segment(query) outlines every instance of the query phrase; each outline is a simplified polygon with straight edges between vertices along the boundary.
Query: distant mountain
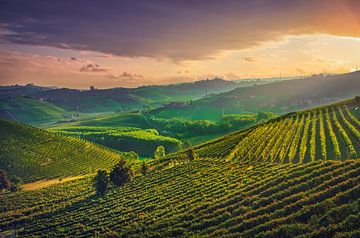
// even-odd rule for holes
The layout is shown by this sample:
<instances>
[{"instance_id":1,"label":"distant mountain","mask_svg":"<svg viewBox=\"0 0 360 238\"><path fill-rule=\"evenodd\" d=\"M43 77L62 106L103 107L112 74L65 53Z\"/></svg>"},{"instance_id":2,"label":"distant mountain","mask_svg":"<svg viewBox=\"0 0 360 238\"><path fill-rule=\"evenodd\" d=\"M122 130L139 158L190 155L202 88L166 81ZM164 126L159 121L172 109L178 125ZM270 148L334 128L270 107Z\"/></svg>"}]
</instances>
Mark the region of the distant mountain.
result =
<instances>
[{"instance_id":1,"label":"distant mountain","mask_svg":"<svg viewBox=\"0 0 360 238\"><path fill-rule=\"evenodd\" d=\"M14 97L21 95L25 95L29 98L43 101L51 103L58 107L69 111L90 112L102 112L125 111L138 110L150 106L156 107L169 102L195 100L207 95L217 93L223 92L235 89L238 85L237 83L216 78L211 80L205 80L189 83L185 83L169 85L149 86L145 86L137 88L122 88L100 89L81 90L65 88L59 88L53 89L34 86L17 86L1 87L0 92L1 98Z\"/></svg>"},{"instance_id":2,"label":"distant mountain","mask_svg":"<svg viewBox=\"0 0 360 238\"><path fill-rule=\"evenodd\" d=\"M2 86L0 86L0 99L17 96L27 95L35 93L42 92L48 90L55 89L55 87L47 87L37 86L32 84L28 84L23 86L22 85Z\"/></svg>"},{"instance_id":3,"label":"distant mountain","mask_svg":"<svg viewBox=\"0 0 360 238\"><path fill-rule=\"evenodd\" d=\"M167 108L163 110L154 111L155 116L167 118L173 115L181 115L184 117L189 117L199 119L219 119L223 114L249 112L254 112L269 111L282 114L283 113L314 107L351 98L360 94L360 71L337 75L318 75L306 78L275 82L263 85L256 85L248 87L239 87L231 91L209 96L192 102L192 104L181 108Z\"/></svg>"}]
</instances>

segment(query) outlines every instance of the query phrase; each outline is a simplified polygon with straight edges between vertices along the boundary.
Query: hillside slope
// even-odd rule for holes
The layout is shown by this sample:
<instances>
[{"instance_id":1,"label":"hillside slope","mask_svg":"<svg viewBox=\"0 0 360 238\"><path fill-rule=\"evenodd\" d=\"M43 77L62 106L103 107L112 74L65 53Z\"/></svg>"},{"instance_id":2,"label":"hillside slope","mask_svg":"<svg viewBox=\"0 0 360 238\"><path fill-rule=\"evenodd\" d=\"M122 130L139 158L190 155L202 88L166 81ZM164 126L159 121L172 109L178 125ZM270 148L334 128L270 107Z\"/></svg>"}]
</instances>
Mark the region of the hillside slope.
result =
<instances>
[{"instance_id":1,"label":"hillside slope","mask_svg":"<svg viewBox=\"0 0 360 238\"><path fill-rule=\"evenodd\" d=\"M360 101L358 97L357 98L305 111L290 114L273 119L245 130L236 132L193 148L200 157L225 157L229 160L249 160L269 162L288 162L303 163L318 160L342 160L358 158L360 154ZM186 151L169 156L177 157L186 156Z\"/></svg>"},{"instance_id":2,"label":"hillside slope","mask_svg":"<svg viewBox=\"0 0 360 238\"><path fill-rule=\"evenodd\" d=\"M5 170L10 177L17 176L26 182L35 180L76 175L82 174L93 173L100 169L104 169L109 168L118 162L121 155L98 145L81 139L57 135L40 129L0 118L0 169Z\"/></svg>"},{"instance_id":3,"label":"hillside slope","mask_svg":"<svg viewBox=\"0 0 360 238\"><path fill-rule=\"evenodd\" d=\"M66 111L65 110L50 103L32 99L24 97L18 97L16 98L7 98L0 101L0 116L14 120L20 121L25 123L34 125L46 123L59 121L71 117L71 113Z\"/></svg>"},{"instance_id":4,"label":"hillside slope","mask_svg":"<svg viewBox=\"0 0 360 238\"><path fill-rule=\"evenodd\" d=\"M191 106L183 108L169 108L153 114L159 117L167 118L173 115L181 115L188 117L199 119L208 119L219 118L224 113L228 114L233 113L255 112L268 111L280 114L311 108L348 99L359 95L360 89L360 71L350 73L337 75L317 76L299 79L289 80L271 83L263 85L258 85L247 87L239 87L231 91L209 96L192 102Z\"/></svg>"},{"instance_id":5,"label":"hillside slope","mask_svg":"<svg viewBox=\"0 0 360 238\"><path fill-rule=\"evenodd\" d=\"M254 162L227 163L224 159L198 159L159 171L155 171L145 176L137 177L131 182L122 187L114 189L100 199L96 197L90 179L84 179L32 192L21 192L0 197L0 231L17 229L21 237L39 236L60 237L92 237L98 235L105 237L282 237L355 237L359 235L360 193L360 162L350 160L345 162L337 161L318 161L306 164L275 164Z\"/></svg>"},{"instance_id":6,"label":"hillside slope","mask_svg":"<svg viewBox=\"0 0 360 238\"><path fill-rule=\"evenodd\" d=\"M102 112L125 111L139 110L149 106L159 106L165 103L177 101L185 101L198 99L208 94L229 91L236 88L238 84L234 82L217 79L205 80L195 82L169 85L145 86L137 88L116 88L104 89L86 90L66 89L68 88L50 90L31 94L29 96L36 99L42 99L54 104L55 105L70 111L91 112Z\"/></svg>"}]
</instances>

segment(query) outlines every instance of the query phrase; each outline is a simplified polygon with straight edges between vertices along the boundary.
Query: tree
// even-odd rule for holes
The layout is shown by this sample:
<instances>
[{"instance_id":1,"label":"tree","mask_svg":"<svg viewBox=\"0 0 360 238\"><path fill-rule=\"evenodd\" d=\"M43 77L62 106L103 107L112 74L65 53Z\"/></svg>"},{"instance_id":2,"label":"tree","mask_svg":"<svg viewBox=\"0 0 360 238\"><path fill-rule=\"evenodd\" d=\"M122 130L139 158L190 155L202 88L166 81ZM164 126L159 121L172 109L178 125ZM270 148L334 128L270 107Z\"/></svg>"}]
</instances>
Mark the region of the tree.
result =
<instances>
[{"instance_id":1,"label":"tree","mask_svg":"<svg viewBox=\"0 0 360 238\"><path fill-rule=\"evenodd\" d=\"M142 175L146 175L148 171L148 167L145 162L146 161L143 161L141 169L141 171L140 171Z\"/></svg>"},{"instance_id":2,"label":"tree","mask_svg":"<svg viewBox=\"0 0 360 238\"><path fill-rule=\"evenodd\" d=\"M139 157L137 153L133 151L129 151L131 152L128 152L128 157L130 160L134 160L134 161L139 159Z\"/></svg>"},{"instance_id":3,"label":"tree","mask_svg":"<svg viewBox=\"0 0 360 238\"><path fill-rule=\"evenodd\" d=\"M106 192L108 187L109 181L108 174L106 170L98 170L94 180L95 180L95 184L94 185L96 189L97 194L100 195L104 195Z\"/></svg>"},{"instance_id":4,"label":"tree","mask_svg":"<svg viewBox=\"0 0 360 238\"><path fill-rule=\"evenodd\" d=\"M130 180L132 176L132 172L130 168L127 164L125 160L121 159L118 164L111 170L110 175L110 179L113 184L117 186L120 186L124 184Z\"/></svg>"},{"instance_id":5,"label":"tree","mask_svg":"<svg viewBox=\"0 0 360 238\"><path fill-rule=\"evenodd\" d=\"M191 161L195 159L196 157L197 159L197 156L194 150L193 149L189 149L188 152L188 159Z\"/></svg>"},{"instance_id":6,"label":"tree","mask_svg":"<svg viewBox=\"0 0 360 238\"><path fill-rule=\"evenodd\" d=\"M8 180L4 171L2 170L0 170L0 191L5 190L3 189L8 189L10 186L10 184Z\"/></svg>"},{"instance_id":7,"label":"tree","mask_svg":"<svg viewBox=\"0 0 360 238\"><path fill-rule=\"evenodd\" d=\"M10 181L10 185L9 189L12 193L13 192L20 190L21 189L20 185L21 187L22 182L21 178L14 176L16 177L13 177Z\"/></svg>"},{"instance_id":8,"label":"tree","mask_svg":"<svg viewBox=\"0 0 360 238\"><path fill-rule=\"evenodd\" d=\"M165 150L164 146L158 146L154 153L154 158L158 160L164 158L165 156Z\"/></svg>"}]
</instances>

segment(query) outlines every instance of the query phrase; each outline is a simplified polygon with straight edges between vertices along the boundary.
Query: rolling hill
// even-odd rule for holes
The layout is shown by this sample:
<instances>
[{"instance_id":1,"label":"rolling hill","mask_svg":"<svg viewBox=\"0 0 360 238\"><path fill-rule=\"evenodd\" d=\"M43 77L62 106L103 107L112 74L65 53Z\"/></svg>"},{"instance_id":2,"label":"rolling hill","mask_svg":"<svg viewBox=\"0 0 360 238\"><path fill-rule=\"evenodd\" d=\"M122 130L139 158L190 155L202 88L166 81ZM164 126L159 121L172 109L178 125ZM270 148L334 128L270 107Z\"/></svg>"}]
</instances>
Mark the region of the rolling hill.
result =
<instances>
[{"instance_id":1,"label":"rolling hill","mask_svg":"<svg viewBox=\"0 0 360 238\"><path fill-rule=\"evenodd\" d=\"M125 112L161 106L161 105L177 101L188 101L198 99L209 94L224 92L229 91L244 84L215 78L211 80L203 80L190 83L186 83L167 85L146 86L135 88L117 88L103 89L81 90L65 88L41 87L29 84L24 86L0 86L0 116L20 121L28 124L37 125L47 123L52 123L60 121L71 120L71 116L75 113L79 116L84 116L81 114L94 114L114 112Z\"/></svg>"},{"instance_id":2,"label":"rolling hill","mask_svg":"<svg viewBox=\"0 0 360 238\"><path fill-rule=\"evenodd\" d=\"M36 100L25 97L19 97L15 98L11 97L10 98L4 99L0 101L0 116L34 125L64 120L66 118L71 118L72 113L69 112L48 102Z\"/></svg>"},{"instance_id":3,"label":"rolling hill","mask_svg":"<svg viewBox=\"0 0 360 238\"><path fill-rule=\"evenodd\" d=\"M7 232L15 231L22 237L42 236L61 237L92 237L96 236L113 237L255 237L303 238L314 237L358 237L360 233L360 174L359 147L359 98L350 100L279 117L242 131L237 132L193 148L198 157L191 161L187 156L188 151L172 154L163 160L147 163L151 171L146 175L136 175L132 181L121 187L114 187L103 197L96 196L91 177L68 182L36 191L21 191L0 197L0 231Z\"/></svg>"},{"instance_id":4,"label":"rolling hill","mask_svg":"<svg viewBox=\"0 0 360 238\"><path fill-rule=\"evenodd\" d=\"M115 126L111 127L93 126L64 126L48 129L50 131L73 137L77 137L103 145L110 148L125 152L133 151L142 156L153 156L154 152L158 146L164 146L166 152L175 152L180 150L182 144L180 140L170 137L159 135L158 131L154 129L142 129L134 127L127 127Z\"/></svg>"},{"instance_id":5,"label":"rolling hill","mask_svg":"<svg viewBox=\"0 0 360 238\"><path fill-rule=\"evenodd\" d=\"M93 143L77 138L57 135L37 128L0 118L0 127L1 131L0 138L0 169L5 171L11 177L18 176L25 182L43 179L93 173L100 169L109 168L116 164L121 157L120 154Z\"/></svg>"},{"instance_id":6,"label":"rolling hill","mask_svg":"<svg viewBox=\"0 0 360 238\"><path fill-rule=\"evenodd\" d=\"M248 129L236 132L198 146L193 150L202 157L223 157L233 161L248 160L271 162L285 162L304 163L317 160L342 160L360 157L360 134L359 130L360 126L360 99L357 97L353 99L317 108L295 113L291 113L268 121ZM186 152L181 152L170 156L186 156Z\"/></svg>"},{"instance_id":7,"label":"rolling hill","mask_svg":"<svg viewBox=\"0 0 360 238\"><path fill-rule=\"evenodd\" d=\"M28 96L37 100L41 99L69 111L90 112L103 112L126 111L138 110L150 106L158 106L168 102L193 100L198 99L208 94L217 93L228 91L236 88L238 84L234 82L220 79L214 79L212 80L202 80L197 82L168 85L145 86L136 88L120 88L102 89L84 90L70 89L66 88L49 90L28 94Z\"/></svg>"},{"instance_id":8,"label":"rolling hill","mask_svg":"<svg viewBox=\"0 0 360 238\"><path fill-rule=\"evenodd\" d=\"M175 115L181 117L190 118L200 120L200 119L217 120L224 114L267 111L282 114L328 104L352 98L358 95L360 91L360 71L350 73L335 75L319 75L306 78L287 80L261 85L256 85L248 87L240 87L231 91L205 97L194 101L189 105L179 108L162 108L162 110L154 110L152 114L161 118L170 118Z\"/></svg>"}]
</instances>

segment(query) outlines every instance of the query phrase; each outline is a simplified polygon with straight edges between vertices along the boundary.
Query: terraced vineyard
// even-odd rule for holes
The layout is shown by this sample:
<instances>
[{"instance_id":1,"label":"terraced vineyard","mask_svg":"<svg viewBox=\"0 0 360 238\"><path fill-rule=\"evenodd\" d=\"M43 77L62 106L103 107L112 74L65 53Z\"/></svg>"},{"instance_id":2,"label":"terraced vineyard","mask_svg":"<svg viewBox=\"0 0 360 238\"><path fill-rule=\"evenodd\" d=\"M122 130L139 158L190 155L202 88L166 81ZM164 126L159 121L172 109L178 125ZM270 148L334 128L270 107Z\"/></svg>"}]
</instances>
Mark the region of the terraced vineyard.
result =
<instances>
[{"instance_id":1,"label":"terraced vineyard","mask_svg":"<svg viewBox=\"0 0 360 238\"><path fill-rule=\"evenodd\" d=\"M0 196L0 232L16 231L21 237L200 237L293 237L301 238L312 237L360 237L360 162L357 158L359 154L359 120L358 101L350 100L345 102L302 112L290 114L242 131L237 132L193 148L199 157L192 160L186 159L187 151L170 155L162 161L149 162L150 171L146 176L137 174L130 182L121 187L112 187L104 197L98 197L94 191L92 178L88 177L35 191L21 191ZM31 135L45 135L56 142L59 138L49 133L31 127L27 127L32 132L22 136L25 146L37 140L42 141ZM15 127L26 127L16 123L4 121L8 145L0 148L24 148L15 146L15 137L10 136ZM48 141L39 144L38 152L50 147L40 147ZM58 162L59 168L71 169ZM61 136L61 141L71 140Z\"/></svg>"},{"instance_id":2,"label":"terraced vineyard","mask_svg":"<svg viewBox=\"0 0 360 238\"><path fill-rule=\"evenodd\" d=\"M84 179L37 191L22 192L0 197L0 231L17 229L20 236L75 237L73 236L90 237L95 235L129 237L172 237L179 236L192 237L293 237L344 237L355 237L360 234L359 226L360 204L360 161L350 160L345 162L337 161L316 161L305 164L295 163L279 164L275 165L267 162L241 161L235 164L228 163L223 159L199 159L160 171L155 171L145 177L141 176L122 187L116 188L100 199L95 196L90 179Z\"/></svg>"},{"instance_id":3,"label":"terraced vineyard","mask_svg":"<svg viewBox=\"0 0 360 238\"><path fill-rule=\"evenodd\" d=\"M339 160L354 159L360 156L360 118L359 109L360 104L359 100L355 99L323 107L297 113L293 113L267 122L243 131L237 132L205 144L195 147L194 150L202 157L225 157L229 160L236 161L240 161L253 160L251 161L305 163L317 160ZM174 157L187 155L184 153L170 155Z\"/></svg>"},{"instance_id":4,"label":"terraced vineyard","mask_svg":"<svg viewBox=\"0 0 360 238\"><path fill-rule=\"evenodd\" d=\"M181 150L181 141L177 139L170 137L159 135L158 131L154 129L143 129L131 127L124 127L118 126L114 127L100 126L62 126L60 127L56 127L49 129L49 131L58 133L62 135L77 137L103 145L110 148L124 152L133 151L143 156L152 156L158 146L164 146L168 152Z\"/></svg>"},{"instance_id":5,"label":"terraced vineyard","mask_svg":"<svg viewBox=\"0 0 360 238\"><path fill-rule=\"evenodd\" d=\"M0 139L0 169L5 170L11 176L17 176L21 178L26 182L36 180L49 178L69 176L82 174L93 173L99 169L110 168L119 161L121 155L96 144L77 138L56 135L46 131L12 121L0 119L0 126L1 130Z\"/></svg>"}]
</instances>

